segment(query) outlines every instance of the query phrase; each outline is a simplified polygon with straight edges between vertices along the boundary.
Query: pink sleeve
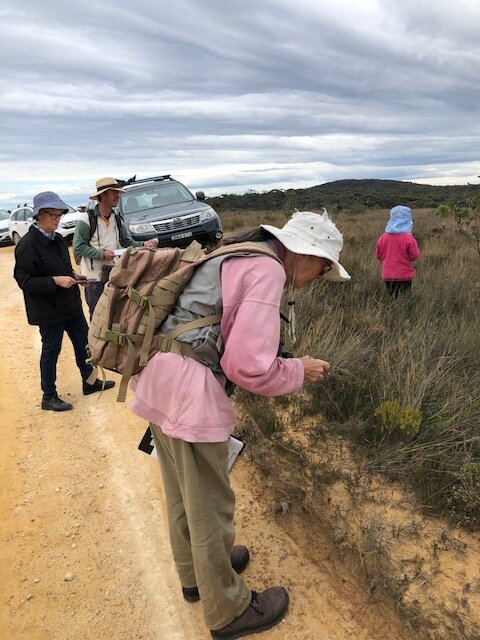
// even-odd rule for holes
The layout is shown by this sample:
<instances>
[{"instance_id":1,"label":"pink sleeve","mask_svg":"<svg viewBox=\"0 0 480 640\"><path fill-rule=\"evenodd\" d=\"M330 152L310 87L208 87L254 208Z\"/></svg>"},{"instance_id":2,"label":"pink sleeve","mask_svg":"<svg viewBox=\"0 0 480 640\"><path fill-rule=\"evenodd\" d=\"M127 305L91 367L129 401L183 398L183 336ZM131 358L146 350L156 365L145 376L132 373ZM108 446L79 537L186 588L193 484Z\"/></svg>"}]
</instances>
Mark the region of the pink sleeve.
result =
<instances>
[{"instance_id":1,"label":"pink sleeve","mask_svg":"<svg viewBox=\"0 0 480 640\"><path fill-rule=\"evenodd\" d=\"M220 363L227 378L239 386L260 395L271 396L284 395L298 391L303 386L304 376L303 365L299 359L286 359L277 357L280 333L280 303L285 282L285 274L282 266L271 258L261 257L229 258L222 263L221 275L223 304L223 312L221 324L221 332L224 344L224 352Z\"/></svg>"}]
</instances>

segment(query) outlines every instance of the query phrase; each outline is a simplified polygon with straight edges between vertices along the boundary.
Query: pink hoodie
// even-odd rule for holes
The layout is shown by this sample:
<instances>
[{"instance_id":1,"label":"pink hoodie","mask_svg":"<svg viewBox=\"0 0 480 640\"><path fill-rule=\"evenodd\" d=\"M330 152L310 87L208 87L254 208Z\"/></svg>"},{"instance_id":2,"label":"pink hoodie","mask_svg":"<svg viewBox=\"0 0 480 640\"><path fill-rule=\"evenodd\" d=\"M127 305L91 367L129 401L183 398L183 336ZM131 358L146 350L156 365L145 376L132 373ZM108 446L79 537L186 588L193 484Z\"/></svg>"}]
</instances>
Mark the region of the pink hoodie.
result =
<instances>
[{"instance_id":1,"label":"pink hoodie","mask_svg":"<svg viewBox=\"0 0 480 640\"><path fill-rule=\"evenodd\" d=\"M298 391L303 385L305 373L300 359L277 358L280 330L279 309L286 277L282 265L265 256L243 258L238 257L224 260L221 269L223 308L221 330L224 346L221 366L228 379L243 388L261 395L272 396L289 394ZM133 413L159 426L166 435L190 442L224 442L233 430L235 423L235 415L230 401L221 385L208 367L190 358L168 353L157 353L143 371L131 380L135 394L130 406Z\"/></svg>"},{"instance_id":2,"label":"pink hoodie","mask_svg":"<svg viewBox=\"0 0 480 640\"><path fill-rule=\"evenodd\" d=\"M412 264L420 255L420 250L414 236L410 233L385 233L377 240L375 254L377 259L382 262L382 269L381 274L383 280L411 280L415 275L415 271Z\"/></svg>"}]
</instances>

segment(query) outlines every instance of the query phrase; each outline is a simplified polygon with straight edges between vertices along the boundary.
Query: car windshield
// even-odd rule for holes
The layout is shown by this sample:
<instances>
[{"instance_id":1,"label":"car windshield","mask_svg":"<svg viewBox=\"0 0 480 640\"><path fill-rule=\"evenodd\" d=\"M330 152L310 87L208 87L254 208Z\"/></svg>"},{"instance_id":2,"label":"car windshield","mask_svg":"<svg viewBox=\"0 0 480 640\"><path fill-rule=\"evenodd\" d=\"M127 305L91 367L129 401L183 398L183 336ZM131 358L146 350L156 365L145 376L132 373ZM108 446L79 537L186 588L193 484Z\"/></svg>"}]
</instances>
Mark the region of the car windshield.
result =
<instances>
[{"instance_id":1,"label":"car windshield","mask_svg":"<svg viewBox=\"0 0 480 640\"><path fill-rule=\"evenodd\" d=\"M0 220L8 219L10 215L9 211L5 209L0 209Z\"/></svg>"},{"instance_id":2,"label":"car windshield","mask_svg":"<svg viewBox=\"0 0 480 640\"><path fill-rule=\"evenodd\" d=\"M192 201L194 198L187 188L178 183L163 186L151 187L146 187L143 189L136 189L126 193L121 196L121 206L123 213L128 214L166 206L178 204Z\"/></svg>"}]
</instances>

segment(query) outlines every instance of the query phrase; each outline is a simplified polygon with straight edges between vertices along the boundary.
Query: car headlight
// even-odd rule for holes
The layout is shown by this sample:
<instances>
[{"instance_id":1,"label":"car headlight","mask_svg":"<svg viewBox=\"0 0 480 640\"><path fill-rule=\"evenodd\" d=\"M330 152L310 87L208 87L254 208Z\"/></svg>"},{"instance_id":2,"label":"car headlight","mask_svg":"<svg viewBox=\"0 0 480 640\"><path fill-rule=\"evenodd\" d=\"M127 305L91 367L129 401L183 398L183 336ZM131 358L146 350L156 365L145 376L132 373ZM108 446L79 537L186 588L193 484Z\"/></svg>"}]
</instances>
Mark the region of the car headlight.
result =
<instances>
[{"instance_id":1,"label":"car headlight","mask_svg":"<svg viewBox=\"0 0 480 640\"><path fill-rule=\"evenodd\" d=\"M216 217L216 212L210 207L208 207L208 208L201 211L200 214L200 221L205 221Z\"/></svg>"},{"instance_id":2,"label":"car headlight","mask_svg":"<svg viewBox=\"0 0 480 640\"><path fill-rule=\"evenodd\" d=\"M129 225L131 233L141 234L152 233L156 233L155 229L152 224L148 223L140 223L136 224L131 224Z\"/></svg>"}]
</instances>

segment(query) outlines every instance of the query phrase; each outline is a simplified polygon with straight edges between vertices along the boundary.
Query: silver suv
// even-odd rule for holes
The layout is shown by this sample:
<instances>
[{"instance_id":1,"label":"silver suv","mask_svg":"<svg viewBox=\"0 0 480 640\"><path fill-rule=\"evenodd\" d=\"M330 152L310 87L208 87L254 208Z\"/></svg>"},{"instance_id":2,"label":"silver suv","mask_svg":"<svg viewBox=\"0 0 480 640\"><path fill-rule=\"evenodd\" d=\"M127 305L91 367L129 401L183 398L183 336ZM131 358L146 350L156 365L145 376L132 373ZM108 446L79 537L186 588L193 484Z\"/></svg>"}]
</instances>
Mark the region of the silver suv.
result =
<instances>
[{"instance_id":1,"label":"silver suv","mask_svg":"<svg viewBox=\"0 0 480 640\"><path fill-rule=\"evenodd\" d=\"M164 175L137 180L135 178L125 181L118 180L125 190L120 199L118 208L134 239L142 241L157 237L159 241L159 246L186 246L194 239L204 246L216 246L223 237L221 221L215 210L206 203L204 192L198 191L194 196L184 185L168 175Z\"/></svg>"}]
</instances>

